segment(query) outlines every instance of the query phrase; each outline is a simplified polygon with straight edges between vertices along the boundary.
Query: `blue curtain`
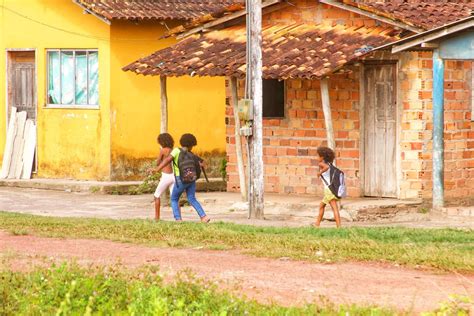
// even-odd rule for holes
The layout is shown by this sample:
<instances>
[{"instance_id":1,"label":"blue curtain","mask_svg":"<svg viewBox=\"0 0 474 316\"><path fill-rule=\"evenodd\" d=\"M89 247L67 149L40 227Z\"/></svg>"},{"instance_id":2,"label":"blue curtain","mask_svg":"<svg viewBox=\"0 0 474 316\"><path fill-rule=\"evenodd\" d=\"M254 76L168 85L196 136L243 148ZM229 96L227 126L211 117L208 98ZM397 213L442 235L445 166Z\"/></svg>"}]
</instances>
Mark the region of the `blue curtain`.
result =
<instances>
[{"instance_id":1,"label":"blue curtain","mask_svg":"<svg viewBox=\"0 0 474 316\"><path fill-rule=\"evenodd\" d=\"M74 71L74 53L69 51L65 52L61 52L61 104L66 105L70 105L74 104L75 99L74 90L74 84L75 80Z\"/></svg>"},{"instance_id":2,"label":"blue curtain","mask_svg":"<svg viewBox=\"0 0 474 316\"><path fill-rule=\"evenodd\" d=\"M60 52L52 51L48 53L49 66L48 73L48 104L75 105L98 105L99 98L98 87L98 52L93 52L79 51L75 52L69 51L62 51Z\"/></svg>"},{"instance_id":3,"label":"blue curtain","mask_svg":"<svg viewBox=\"0 0 474 316\"><path fill-rule=\"evenodd\" d=\"M99 71L98 52L89 52L89 57L88 61L89 67L89 99L88 101L90 105L98 105L99 99L99 92L98 88L99 76Z\"/></svg>"},{"instance_id":4,"label":"blue curtain","mask_svg":"<svg viewBox=\"0 0 474 316\"><path fill-rule=\"evenodd\" d=\"M48 65L49 63L48 86L48 104L61 104L60 97L61 92L60 89L60 67L59 52L49 52L49 58Z\"/></svg>"},{"instance_id":5,"label":"blue curtain","mask_svg":"<svg viewBox=\"0 0 474 316\"><path fill-rule=\"evenodd\" d=\"M75 104L80 105L88 105L87 94L87 79L88 81L87 74L87 52L76 52L76 68L75 66L76 72L76 79L75 100L76 98Z\"/></svg>"}]
</instances>

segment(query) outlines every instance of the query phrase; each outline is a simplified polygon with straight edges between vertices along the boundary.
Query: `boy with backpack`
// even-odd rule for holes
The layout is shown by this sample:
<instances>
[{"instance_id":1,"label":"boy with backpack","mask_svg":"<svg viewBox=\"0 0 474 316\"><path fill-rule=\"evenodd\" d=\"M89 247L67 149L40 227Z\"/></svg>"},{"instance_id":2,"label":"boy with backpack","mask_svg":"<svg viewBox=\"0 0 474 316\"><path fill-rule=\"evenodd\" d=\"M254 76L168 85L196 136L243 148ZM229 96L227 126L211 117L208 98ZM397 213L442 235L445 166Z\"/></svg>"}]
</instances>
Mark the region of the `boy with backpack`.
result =
<instances>
[{"instance_id":1,"label":"boy with backpack","mask_svg":"<svg viewBox=\"0 0 474 316\"><path fill-rule=\"evenodd\" d=\"M319 147L317 150L317 157L319 169L318 177L321 177L324 187L324 196L319 208L319 214L313 226L316 227L320 227L320 224L323 218L326 205L329 204L334 212L334 216L338 229L341 225L338 202L340 199L346 196L346 188L344 180L344 173L333 165L333 162L335 158L335 154L333 150L327 147Z\"/></svg>"},{"instance_id":2,"label":"boy with backpack","mask_svg":"<svg viewBox=\"0 0 474 316\"><path fill-rule=\"evenodd\" d=\"M207 223L211 220L206 214L201 205L197 200L195 196L196 188L196 181L200 176L202 167L204 163L202 159L192 153L192 148L198 144L195 136L191 134L183 134L180 140L181 148L176 148L171 151L170 156L165 159L158 167L159 170L171 162L173 163L173 169L176 180L171 196L171 205L174 217L176 221L182 221L179 203L179 199L183 192L186 192L188 202L190 203L197 212L202 222Z\"/></svg>"}]
</instances>

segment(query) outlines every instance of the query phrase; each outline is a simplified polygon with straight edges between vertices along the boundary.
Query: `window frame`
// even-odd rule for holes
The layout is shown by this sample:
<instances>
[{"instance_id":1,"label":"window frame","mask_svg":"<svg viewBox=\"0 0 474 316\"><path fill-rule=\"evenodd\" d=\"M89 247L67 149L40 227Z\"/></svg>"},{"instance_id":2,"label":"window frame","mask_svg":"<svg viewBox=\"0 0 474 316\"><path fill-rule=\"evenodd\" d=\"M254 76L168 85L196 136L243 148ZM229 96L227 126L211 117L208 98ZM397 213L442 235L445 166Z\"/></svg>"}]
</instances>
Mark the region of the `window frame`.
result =
<instances>
[{"instance_id":1,"label":"window frame","mask_svg":"<svg viewBox=\"0 0 474 316\"><path fill-rule=\"evenodd\" d=\"M62 96L62 63L61 52L73 52L74 76L76 73L76 52L86 52L87 68L87 100L89 100L89 58L89 53L93 52L97 53L99 59L99 49L69 48L67 49L46 49L46 83L45 87L46 93L46 98L45 107L52 109L87 109L96 110L100 109L100 91L98 86L99 96L97 104L76 104L76 77L74 80L74 100L73 104L53 104L49 103L49 94L50 66L50 60L49 55L51 52L55 52L59 53L60 73L59 79L60 81L60 86L61 98ZM99 76L100 74L100 63L98 59L99 67ZM96 84L99 85L99 82Z\"/></svg>"},{"instance_id":2,"label":"window frame","mask_svg":"<svg viewBox=\"0 0 474 316\"><path fill-rule=\"evenodd\" d=\"M283 115L281 116L264 116L263 101L262 102L262 119L275 120L283 120L287 118L286 106L287 96L287 81L285 80L271 79L261 79L264 80L275 80L283 83L283 105L282 103L283 109ZM262 99L263 98L265 93L262 88ZM263 81L262 83L262 87L263 89Z\"/></svg>"}]
</instances>

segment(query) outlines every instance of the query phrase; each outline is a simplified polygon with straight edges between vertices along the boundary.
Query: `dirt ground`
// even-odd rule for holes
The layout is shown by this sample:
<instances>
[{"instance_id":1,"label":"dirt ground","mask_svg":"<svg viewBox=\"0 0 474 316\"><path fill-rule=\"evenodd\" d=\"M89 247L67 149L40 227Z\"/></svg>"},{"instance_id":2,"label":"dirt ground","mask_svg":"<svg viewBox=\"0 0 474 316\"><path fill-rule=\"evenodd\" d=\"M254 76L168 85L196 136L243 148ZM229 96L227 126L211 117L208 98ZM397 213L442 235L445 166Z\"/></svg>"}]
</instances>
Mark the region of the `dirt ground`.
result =
<instances>
[{"instance_id":1,"label":"dirt ground","mask_svg":"<svg viewBox=\"0 0 474 316\"><path fill-rule=\"evenodd\" d=\"M28 269L46 259L55 261L74 260L80 264L87 265L93 264L106 265L119 263L131 268L143 265L158 265L164 275L170 277L183 270L190 269L197 277L215 282L222 288L233 290L237 294L246 293L247 297L266 303L275 302L286 306L317 301L324 297L335 303L348 304L373 304L411 311L416 313L437 308L439 303L447 300L450 293L473 297L474 293L474 275L447 274L411 269L385 264L362 263L320 264L289 260L285 258L275 259L257 258L244 255L234 251L211 251L199 249L183 249L155 248L97 240L76 240L43 238L32 236L14 236L0 230L0 257L8 258L12 269L21 270Z\"/></svg>"},{"instance_id":2,"label":"dirt ground","mask_svg":"<svg viewBox=\"0 0 474 316\"><path fill-rule=\"evenodd\" d=\"M87 217L117 219L148 219L153 217L153 195L100 195L88 193L74 193L61 191L0 187L0 211L7 211L46 216L69 217ZM265 220L249 220L245 204L241 202L239 194L234 193L216 192L214 193L199 193L198 197L206 211L214 221L221 221L262 226L284 226L295 227L308 226L314 222L320 200L316 197L304 197L266 194ZM400 215L389 219L372 222L350 222L344 221L343 226L400 226L418 228L462 227L469 228L474 228L474 217L445 217L432 214L413 213ZM392 199L344 199L343 208L360 208L367 205L382 206L399 202ZM193 209L189 206L184 206L182 210L183 220L188 221L197 221L198 217ZM171 209L163 206L162 219L167 220L173 220ZM334 222L324 221L322 226L334 227Z\"/></svg>"}]
</instances>

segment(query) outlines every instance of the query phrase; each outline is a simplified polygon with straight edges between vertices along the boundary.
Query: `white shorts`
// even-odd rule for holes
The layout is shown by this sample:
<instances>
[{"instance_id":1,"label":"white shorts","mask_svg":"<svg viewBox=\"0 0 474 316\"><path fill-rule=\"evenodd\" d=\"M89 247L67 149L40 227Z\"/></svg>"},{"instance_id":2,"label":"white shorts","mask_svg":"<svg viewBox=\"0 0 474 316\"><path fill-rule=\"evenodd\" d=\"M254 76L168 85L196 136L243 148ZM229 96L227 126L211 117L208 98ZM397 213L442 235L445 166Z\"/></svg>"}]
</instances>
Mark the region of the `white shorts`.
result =
<instances>
[{"instance_id":1,"label":"white shorts","mask_svg":"<svg viewBox=\"0 0 474 316\"><path fill-rule=\"evenodd\" d=\"M174 186L175 181L175 177L174 174L162 173L161 178L154 194L154 197L159 198L164 193L167 188L169 188L171 194L172 191Z\"/></svg>"}]
</instances>

